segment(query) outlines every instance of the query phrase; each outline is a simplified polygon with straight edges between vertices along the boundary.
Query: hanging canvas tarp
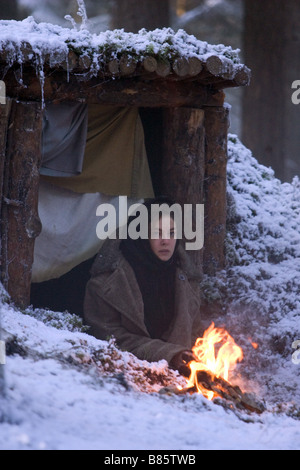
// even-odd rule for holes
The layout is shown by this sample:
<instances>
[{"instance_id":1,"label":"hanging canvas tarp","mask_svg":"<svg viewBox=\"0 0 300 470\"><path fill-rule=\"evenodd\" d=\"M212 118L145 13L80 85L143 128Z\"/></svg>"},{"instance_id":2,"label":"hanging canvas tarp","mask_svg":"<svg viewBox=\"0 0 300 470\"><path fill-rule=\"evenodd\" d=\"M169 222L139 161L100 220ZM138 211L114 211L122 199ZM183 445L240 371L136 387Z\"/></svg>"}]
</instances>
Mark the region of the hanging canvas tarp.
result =
<instances>
[{"instance_id":1,"label":"hanging canvas tarp","mask_svg":"<svg viewBox=\"0 0 300 470\"><path fill-rule=\"evenodd\" d=\"M40 235L36 238L34 252L34 261L32 271L32 282L42 282L62 276L81 263L94 256L100 248L103 241L97 237L96 228L99 219L96 215L96 210L99 205L108 202L115 207L118 221L119 198L107 196L100 193L90 193L82 194L41 181L39 189L39 216L43 227ZM137 200L128 199L128 203L137 202Z\"/></svg>"},{"instance_id":2,"label":"hanging canvas tarp","mask_svg":"<svg viewBox=\"0 0 300 470\"><path fill-rule=\"evenodd\" d=\"M86 143L82 170L80 174L69 177L43 177L53 184L80 193L101 193L112 196L121 195L126 195L130 197L152 197L153 192L151 179L144 142L144 133L138 110L138 108L95 105L88 105L88 123ZM79 120L69 118L66 122L68 139L73 132L74 142L78 141L77 126L72 123ZM78 143L77 154L73 154L73 160L76 164L80 158L82 146ZM66 149L63 158L66 162L65 166L67 167L70 154ZM83 110L74 107L72 113L79 113ZM58 105L56 112L59 117L60 105ZM47 131L56 125L46 127ZM55 113L52 113L52 119L55 120ZM57 169L61 169L62 163Z\"/></svg>"},{"instance_id":3,"label":"hanging canvas tarp","mask_svg":"<svg viewBox=\"0 0 300 470\"><path fill-rule=\"evenodd\" d=\"M68 177L80 174L82 170L86 143L88 123L88 109L86 104L78 103L49 103L44 110L43 123L42 152L42 159L40 171L41 175Z\"/></svg>"},{"instance_id":4,"label":"hanging canvas tarp","mask_svg":"<svg viewBox=\"0 0 300 470\"><path fill-rule=\"evenodd\" d=\"M42 161L38 203L39 216L42 224L42 230L35 242L32 282L42 282L62 276L77 265L95 255L98 251L102 242L96 235L96 226L99 220L96 216L96 209L100 204L109 202L118 208L118 195L127 195L133 203L142 198L153 197L153 192L151 178L145 149L143 128L137 108L130 108L72 103L52 104L46 108L44 116Z\"/></svg>"}]
</instances>

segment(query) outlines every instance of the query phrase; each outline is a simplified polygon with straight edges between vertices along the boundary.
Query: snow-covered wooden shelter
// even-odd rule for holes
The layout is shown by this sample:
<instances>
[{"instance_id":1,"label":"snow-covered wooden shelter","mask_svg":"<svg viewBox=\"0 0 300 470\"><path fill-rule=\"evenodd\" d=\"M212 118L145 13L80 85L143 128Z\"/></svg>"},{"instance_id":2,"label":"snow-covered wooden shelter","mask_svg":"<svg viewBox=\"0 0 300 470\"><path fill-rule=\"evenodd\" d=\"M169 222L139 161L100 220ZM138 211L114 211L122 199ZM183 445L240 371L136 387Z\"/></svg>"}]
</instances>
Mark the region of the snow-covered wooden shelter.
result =
<instances>
[{"instance_id":1,"label":"snow-covered wooden shelter","mask_svg":"<svg viewBox=\"0 0 300 470\"><path fill-rule=\"evenodd\" d=\"M228 107L224 102L224 88L249 85L250 70L239 61L238 52L222 45L214 46L200 41L181 30L176 33L169 28L152 31L141 30L138 34L126 33L122 30L109 31L95 35L84 29L69 29L43 23L37 24L31 17L23 21L0 21L0 78L5 94L0 101L0 146L1 280L16 305L23 306L29 305L35 258L35 247L44 230L44 221L40 216L41 212L48 214L47 204L53 202L58 224L65 218L82 220L85 225L86 205L81 208L83 194L100 194L107 199L126 194L130 199L148 197L151 184L154 193L168 195L182 204L205 203L205 242L203 251L190 253L206 274L213 274L224 265L224 243L226 219L226 174ZM57 152L52 143L58 141L64 116L69 116L68 107L73 111L68 130L72 129L68 150L60 148L58 152L58 169L62 165L65 176L49 172L45 160L46 151L51 158ZM69 175L66 168L83 142L87 142L82 154L83 167ZM89 178L84 179L84 164L88 154L99 163L99 171L91 170ZM72 190L77 196L64 210L63 195ZM102 124L97 123L93 137L93 125L82 127L84 122L103 115ZM67 271L92 255L88 249L81 259L74 259ZM140 149L136 160L127 148L129 140L135 149ZM68 183L74 180L83 182L78 190ZM42 249L51 245L48 233ZM64 249L59 247L59 260L64 259ZM101 175L93 187L92 180L96 173ZM44 194L50 187L55 188L53 195ZM95 199L90 211L95 220ZM52 223L54 243L57 227ZM103 139L103 129L111 130ZM89 146L94 136L101 138ZM45 254L45 260L51 258L51 251Z\"/></svg>"}]
</instances>

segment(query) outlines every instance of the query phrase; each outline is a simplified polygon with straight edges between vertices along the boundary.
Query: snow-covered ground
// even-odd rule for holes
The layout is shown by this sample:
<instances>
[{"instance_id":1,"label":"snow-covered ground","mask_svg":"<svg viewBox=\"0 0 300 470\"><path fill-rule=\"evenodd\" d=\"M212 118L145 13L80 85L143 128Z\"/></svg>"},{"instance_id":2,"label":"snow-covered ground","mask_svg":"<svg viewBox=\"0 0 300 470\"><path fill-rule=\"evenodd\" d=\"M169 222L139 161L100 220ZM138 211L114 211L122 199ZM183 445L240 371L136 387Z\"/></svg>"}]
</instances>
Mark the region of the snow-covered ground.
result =
<instances>
[{"instance_id":1,"label":"snow-covered ground","mask_svg":"<svg viewBox=\"0 0 300 470\"><path fill-rule=\"evenodd\" d=\"M129 353L119 351L113 342L100 341L87 334L77 317L63 313L28 309L22 313L4 301L0 303L2 328L7 332L1 337L6 341L8 352L4 368L6 397L0 399L0 449L51 449L157 450L246 449L300 449L300 365L292 361L293 341L300 339L300 242L300 184L297 177L291 184L278 182L271 169L260 166L235 135L230 135L228 143L228 234L226 243L228 266L214 279L204 279L203 287L207 301L218 300L222 309L213 316L216 324L225 326L244 351L244 359L238 367L236 381L244 390L254 392L258 399L265 402L266 410L261 414L225 407L197 395L180 396L158 393L162 387L173 384L184 385L185 381L177 373L169 370L165 361L153 364L138 360ZM259 345L255 350L251 344L252 340Z\"/></svg>"},{"instance_id":2,"label":"snow-covered ground","mask_svg":"<svg viewBox=\"0 0 300 470\"><path fill-rule=\"evenodd\" d=\"M18 341L24 348L23 354L9 355L5 369L7 399L3 402L5 419L0 426L0 449L80 449L129 450L148 449L155 450L244 449L294 449L300 444L300 422L282 413L278 414L268 411L261 415L228 411L198 395L183 397L159 395L155 392L146 392L151 388L143 376L147 370L147 364L140 364L127 354L119 354L115 361L117 369L104 377L91 358L91 351L103 350L103 358L107 353L108 345L81 333L72 333L47 326L37 320L6 308L4 314L4 327L17 335ZM152 374L157 373L163 379L168 372L164 363L157 365L148 365ZM123 383L122 370L127 381ZM32 352L25 351L27 346ZM81 361L88 361L82 366ZM109 353L106 358L109 364Z\"/></svg>"}]
</instances>

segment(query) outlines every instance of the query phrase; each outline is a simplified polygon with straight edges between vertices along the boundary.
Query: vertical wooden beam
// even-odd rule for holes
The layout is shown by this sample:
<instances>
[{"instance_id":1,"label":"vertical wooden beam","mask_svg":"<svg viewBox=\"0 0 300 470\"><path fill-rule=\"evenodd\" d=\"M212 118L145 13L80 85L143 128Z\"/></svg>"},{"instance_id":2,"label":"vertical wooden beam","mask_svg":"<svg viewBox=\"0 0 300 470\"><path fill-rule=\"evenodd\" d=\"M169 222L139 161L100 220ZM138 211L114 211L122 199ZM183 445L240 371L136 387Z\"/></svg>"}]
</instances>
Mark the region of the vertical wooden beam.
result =
<instances>
[{"instance_id":1,"label":"vertical wooden beam","mask_svg":"<svg viewBox=\"0 0 300 470\"><path fill-rule=\"evenodd\" d=\"M41 224L38 214L38 198L39 170L41 155L42 111L40 103L34 102L23 102L12 101L7 138L6 152L4 162L2 199L1 222L1 239L2 243L1 250L1 279L13 302L20 307L26 307L30 301L30 290L34 245L34 241L41 231Z\"/></svg>"},{"instance_id":2,"label":"vertical wooden beam","mask_svg":"<svg viewBox=\"0 0 300 470\"><path fill-rule=\"evenodd\" d=\"M215 275L218 270L222 269L225 265L224 243L226 234L226 184L227 150L228 114L228 108L224 107L206 107L205 111L205 177L204 181L205 213L205 240L203 256L203 267L204 273L211 275Z\"/></svg>"},{"instance_id":3,"label":"vertical wooden beam","mask_svg":"<svg viewBox=\"0 0 300 470\"><path fill-rule=\"evenodd\" d=\"M9 120L11 108L11 100L7 97L5 105L0 104L0 214L1 216L2 203L3 199L4 181L4 172L5 160L7 141L7 133L9 124ZM1 255L1 235L0 237L0 257ZM1 256L0 258L0 266L1 264ZM1 229L1 222L0 227Z\"/></svg>"},{"instance_id":4,"label":"vertical wooden beam","mask_svg":"<svg viewBox=\"0 0 300 470\"><path fill-rule=\"evenodd\" d=\"M168 108L163 111L164 115L163 124L163 150L162 173L162 193L172 198L181 205L186 204L192 204L195 209L195 204L203 204L204 157L204 139L205 135L204 122L204 111L200 109L194 108L176 107L178 108ZM197 266L202 270L202 249L200 250L190 250L189 254ZM193 231L196 229L195 218L194 219Z\"/></svg>"},{"instance_id":5,"label":"vertical wooden beam","mask_svg":"<svg viewBox=\"0 0 300 470\"><path fill-rule=\"evenodd\" d=\"M4 179L4 166L8 126L11 106L11 101L6 97L6 104L1 104L0 107L0 271L1 273L2 259L1 255L2 249L1 224L1 214L3 189ZM5 367L3 358L0 353L0 397L5 395ZM2 341L1 320L1 311L0 314L0 341ZM0 422L3 417L4 411L0 406Z\"/></svg>"},{"instance_id":6,"label":"vertical wooden beam","mask_svg":"<svg viewBox=\"0 0 300 470\"><path fill-rule=\"evenodd\" d=\"M0 275L0 282L3 282L3 278L2 273L4 269L3 252L3 244L4 240L3 233L3 215L2 211L3 201L3 194L5 182L4 181L4 173L6 152L7 140L7 135L9 124L10 115L11 109L11 100L8 98L6 98L6 104L1 104L0 107ZM0 364L0 370L2 367ZM0 322L1 324L1 317Z\"/></svg>"}]
</instances>

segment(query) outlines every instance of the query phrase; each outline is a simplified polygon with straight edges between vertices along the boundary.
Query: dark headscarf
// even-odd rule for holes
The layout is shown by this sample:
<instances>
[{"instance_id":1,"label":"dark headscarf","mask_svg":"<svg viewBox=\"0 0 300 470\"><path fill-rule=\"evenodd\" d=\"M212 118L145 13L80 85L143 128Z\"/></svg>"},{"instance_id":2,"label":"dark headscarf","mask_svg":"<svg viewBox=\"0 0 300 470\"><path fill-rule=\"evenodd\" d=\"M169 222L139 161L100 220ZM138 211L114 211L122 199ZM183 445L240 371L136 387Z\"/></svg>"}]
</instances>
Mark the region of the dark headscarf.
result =
<instances>
[{"instance_id":1,"label":"dark headscarf","mask_svg":"<svg viewBox=\"0 0 300 470\"><path fill-rule=\"evenodd\" d=\"M147 330L152 338L161 338L163 334L169 327L174 318L175 310L175 275L177 255L176 252L177 245L171 258L166 261L159 259L152 250L148 239L143 239L139 238L135 240L128 238L120 243L121 252L132 268L134 272L142 295L144 306L144 319ZM149 208L152 203L162 203L160 199L154 199L145 204ZM148 214L150 218L150 211L148 208ZM165 198L162 202L166 202Z\"/></svg>"}]
</instances>

